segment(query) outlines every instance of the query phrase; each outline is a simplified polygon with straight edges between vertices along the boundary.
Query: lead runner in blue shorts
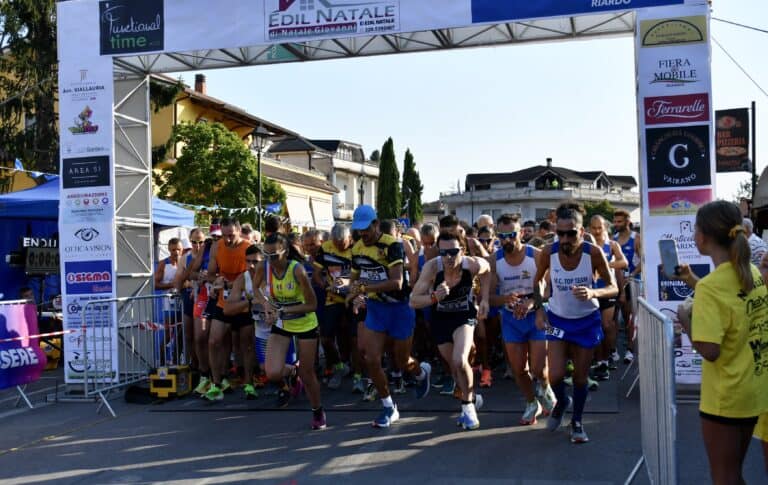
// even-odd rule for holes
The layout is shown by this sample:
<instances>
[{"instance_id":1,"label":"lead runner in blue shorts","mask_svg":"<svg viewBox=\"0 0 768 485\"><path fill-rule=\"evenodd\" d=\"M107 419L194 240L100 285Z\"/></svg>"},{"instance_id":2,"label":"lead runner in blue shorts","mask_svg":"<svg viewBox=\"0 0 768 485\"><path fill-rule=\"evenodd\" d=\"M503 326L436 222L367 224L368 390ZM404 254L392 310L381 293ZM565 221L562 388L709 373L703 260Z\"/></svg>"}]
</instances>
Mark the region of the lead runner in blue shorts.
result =
<instances>
[{"instance_id":1,"label":"lead runner in blue shorts","mask_svg":"<svg viewBox=\"0 0 768 485\"><path fill-rule=\"evenodd\" d=\"M603 336L598 298L612 298L618 294L618 288L610 275L608 263L602 250L584 241L583 219L585 212L580 205L573 203L563 203L557 208L556 242L545 247L540 254L534 286L536 314L536 327L547 332L550 381L558 402L549 417L548 429L553 432L560 427L564 413L570 401L574 402L571 426L571 443L584 443L589 440L582 423L582 417L588 392L587 379L595 348L602 342ZM569 346L572 351L574 363L573 382L573 399L566 397L564 381L565 367ZM551 295L549 301L549 310L545 312L541 304L539 292L548 270L551 282ZM602 288L593 288L595 272L607 284Z\"/></svg>"}]
</instances>

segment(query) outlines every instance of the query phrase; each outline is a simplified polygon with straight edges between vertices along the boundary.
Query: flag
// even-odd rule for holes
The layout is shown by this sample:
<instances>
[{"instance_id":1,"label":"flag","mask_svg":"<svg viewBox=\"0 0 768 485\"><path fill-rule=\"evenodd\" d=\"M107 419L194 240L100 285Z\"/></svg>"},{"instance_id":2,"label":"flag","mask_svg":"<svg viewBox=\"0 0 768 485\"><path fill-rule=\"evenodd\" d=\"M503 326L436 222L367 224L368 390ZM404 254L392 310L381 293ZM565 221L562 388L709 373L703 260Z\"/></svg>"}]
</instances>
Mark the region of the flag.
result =
<instances>
[{"instance_id":1,"label":"flag","mask_svg":"<svg viewBox=\"0 0 768 485\"><path fill-rule=\"evenodd\" d=\"M281 203L277 202L277 203L270 204L265 207L266 211L275 214L280 212L282 207Z\"/></svg>"},{"instance_id":2,"label":"flag","mask_svg":"<svg viewBox=\"0 0 768 485\"><path fill-rule=\"evenodd\" d=\"M15 160L14 168L17 170L22 170L23 172L24 168L22 162L17 158Z\"/></svg>"}]
</instances>

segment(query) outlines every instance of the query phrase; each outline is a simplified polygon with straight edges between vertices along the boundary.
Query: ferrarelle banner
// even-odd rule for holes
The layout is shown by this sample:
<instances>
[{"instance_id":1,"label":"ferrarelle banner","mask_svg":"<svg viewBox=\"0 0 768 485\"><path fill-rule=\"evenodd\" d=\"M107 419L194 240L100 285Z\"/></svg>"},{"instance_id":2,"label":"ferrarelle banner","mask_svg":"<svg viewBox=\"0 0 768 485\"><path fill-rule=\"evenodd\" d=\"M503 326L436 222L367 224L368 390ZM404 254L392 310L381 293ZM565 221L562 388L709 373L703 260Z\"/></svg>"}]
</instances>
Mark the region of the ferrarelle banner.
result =
<instances>
[{"instance_id":1,"label":"ferrarelle banner","mask_svg":"<svg viewBox=\"0 0 768 485\"><path fill-rule=\"evenodd\" d=\"M640 140L640 167L642 195L642 221L644 260L643 274L647 300L675 321L677 306L694 292L682 282L667 278L661 268L658 240L671 239L676 242L680 262L691 265L692 270L701 278L711 271L710 261L698 253L694 241L695 213L701 205L713 200L715 176L709 31L709 9L704 6L675 7L640 11L637 20L636 51ZM688 335L682 334L675 339L675 369L677 383L698 384L701 377L701 357L693 351Z\"/></svg>"}]
</instances>

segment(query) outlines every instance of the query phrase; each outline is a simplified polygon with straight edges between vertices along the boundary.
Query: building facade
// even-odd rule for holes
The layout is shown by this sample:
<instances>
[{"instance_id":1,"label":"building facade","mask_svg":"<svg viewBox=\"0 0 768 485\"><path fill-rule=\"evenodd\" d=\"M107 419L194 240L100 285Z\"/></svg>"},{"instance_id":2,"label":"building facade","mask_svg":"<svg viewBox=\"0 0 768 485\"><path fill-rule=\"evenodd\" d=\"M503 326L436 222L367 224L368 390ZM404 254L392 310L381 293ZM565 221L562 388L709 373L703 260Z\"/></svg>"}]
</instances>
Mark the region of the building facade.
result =
<instances>
[{"instance_id":1,"label":"building facade","mask_svg":"<svg viewBox=\"0 0 768 485\"><path fill-rule=\"evenodd\" d=\"M519 213L524 220L540 220L545 219L549 211L565 200L595 203L605 201L609 202L616 208L639 214L640 199L635 178L631 176L613 176L601 171L576 171L562 167L555 167L549 158L547 164L530 167L519 171L506 173L470 174L466 176L465 191L441 194L440 201L444 214L454 214L461 219L474 222L480 214L489 214L495 219L505 213Z\"/></svg>"},{"instance_id":2,"label":"building facade","mask_svg":"<svg viewBox=\"0 0 768 485\"><path fill-rule=\"evenodd\" d=\"M341 140L311 140L300 137L287 137L274 143L268 150L268 155L283 163L296 166L322 175L332 185L338 188L339 192L333 198L333 216L337 222L351 222L354 209L361 204L376 205L376 193L379 175L378 163L368 160L361 146L357 144Z\"/></svg>"}]
</instances>

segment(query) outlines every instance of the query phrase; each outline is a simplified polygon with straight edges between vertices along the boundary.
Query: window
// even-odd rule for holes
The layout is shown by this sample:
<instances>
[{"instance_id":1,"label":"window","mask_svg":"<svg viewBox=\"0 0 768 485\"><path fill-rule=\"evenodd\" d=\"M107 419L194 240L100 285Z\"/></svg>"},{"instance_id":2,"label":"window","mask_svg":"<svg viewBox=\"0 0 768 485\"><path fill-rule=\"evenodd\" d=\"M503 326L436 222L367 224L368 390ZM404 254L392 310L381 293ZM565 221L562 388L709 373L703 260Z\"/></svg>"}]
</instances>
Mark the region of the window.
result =
<instances>
[{"instance_id":1,"label":"window","mask_svg":"<svg viewBox=\"0 0 768 485\"><path fill-rule=\"evenodd\" d=\"M304 11L307 10L314 10L314 0L300 0L300 10Z\"/></svg>"},{"instance_id":2,"label":"window","mask_svg":"<svg viewBox=\"0 0 768 485\"><path fill-rule=\"evenodd\" d=\"M486 190L490 190L491 186L490 184L478 184L473 186L475 191Z\"/></svg>"}]
</instances>

